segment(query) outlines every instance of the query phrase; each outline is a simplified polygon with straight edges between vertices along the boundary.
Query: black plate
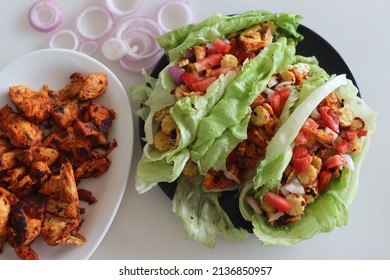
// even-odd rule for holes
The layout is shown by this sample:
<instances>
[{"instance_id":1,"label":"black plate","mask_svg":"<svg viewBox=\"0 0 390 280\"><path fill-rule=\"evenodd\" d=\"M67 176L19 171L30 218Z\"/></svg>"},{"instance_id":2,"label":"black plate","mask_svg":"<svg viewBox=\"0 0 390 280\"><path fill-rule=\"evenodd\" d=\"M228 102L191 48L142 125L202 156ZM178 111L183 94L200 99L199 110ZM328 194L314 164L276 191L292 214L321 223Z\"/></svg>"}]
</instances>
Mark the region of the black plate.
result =
<instances>
[{"instance_id":1,"label":"black plate","mask_svg":"<svg viewBox=\"0 0 390 280\"><path fill-rule=\"evenodd\" d=\"M322 37L310 29L302 25L298 26L298 32L304 36L304 40L298 44L296 53L305 56L315 56L318 60L320 66L330 74L346 74L348 79L349 79L357 86L356 82L349 68L337 51ZM235 226L246 229L250 232L253 232L252 224L244 219L239 211L238 198L239 195L237 190L233 191L227 191L223 192L219 200L221 206L226 212ZM171 199L173 199L176 187L176 183L164 183L159 183L160 187L167 196ZM151 73L152 77L157 78L158 74L164 69L168 63L167 59L164 55L159 61ZM144 131L143 129L144 123L141 119L139 124L140 136L144 137Z\"/></svg>"}]
</instances>

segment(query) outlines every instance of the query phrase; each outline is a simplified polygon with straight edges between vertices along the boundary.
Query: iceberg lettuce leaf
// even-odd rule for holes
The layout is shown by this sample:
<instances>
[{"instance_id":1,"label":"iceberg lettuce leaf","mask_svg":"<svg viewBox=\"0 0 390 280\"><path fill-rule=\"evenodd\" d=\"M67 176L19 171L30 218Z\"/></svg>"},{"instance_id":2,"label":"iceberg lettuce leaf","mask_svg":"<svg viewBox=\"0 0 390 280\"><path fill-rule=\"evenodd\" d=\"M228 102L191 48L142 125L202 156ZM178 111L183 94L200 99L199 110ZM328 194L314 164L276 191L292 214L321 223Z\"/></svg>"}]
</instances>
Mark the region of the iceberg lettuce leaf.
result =
<instances>
[{"instance_id":1,"label":"iceberg lettuce leaf","mask_svg":"<svg viewBox=\"0 0 390 280\"><path fill-rule=\"evenodd\" d=\"M247 239L249 234L246 230L235 227L224 210L220 207L218 200L220 193L214 192L204 192L203 187L199 184L191 182L183 177L180 177L177 182L177 186L172 203L173 203L173 211L177 216L181 218L186 238L191 240L195 240L206 246L214 249L216 241L216 236L220 234L224 235L225 239L229 241L241 242Z\"/></svg>"}]
</instances>

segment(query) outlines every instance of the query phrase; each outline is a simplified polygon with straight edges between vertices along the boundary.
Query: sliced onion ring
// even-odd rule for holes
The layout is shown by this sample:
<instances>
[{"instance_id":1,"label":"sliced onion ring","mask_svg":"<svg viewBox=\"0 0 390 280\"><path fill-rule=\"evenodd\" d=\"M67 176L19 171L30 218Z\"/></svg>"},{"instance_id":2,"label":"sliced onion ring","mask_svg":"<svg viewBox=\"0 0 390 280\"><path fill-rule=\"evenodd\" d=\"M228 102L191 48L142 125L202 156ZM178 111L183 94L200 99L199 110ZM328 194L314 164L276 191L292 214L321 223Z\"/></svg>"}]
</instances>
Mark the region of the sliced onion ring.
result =
<instances>
[{"instance_id":1,"label":"sliced onion ring","mask_svg":"<svg viewBox=\"0 0 390 280\"><path fill-rule=\"evenodd\" d=\"M54 34L51 38L49 42L50 49L51 48L64 48L68 49L77 50L79 46L79 39L76 33L69 29L63 29ZM73 46L71 47L65 46L67 45L60 46L58 43L60 40L61 42L60 37L70 37L70 38L73 42Z\"/></svg>"},{"instance_id":2,"label":"sliced onion ring","mask_svg":"<svg viewBox=\"0 0 390 280\"><path fill-rule=\"evenodd\" d=\"M104 57L111 61L115 61L119 60L126 54L127 44L125 41L119 38L115 37L111 37L104 41L102 45L101 46L101 50Z\"/></svg>"},{"instance_id":3,"label":"sliced onion ring","mask_svg":"<svg viewBox=\"0 0 390 280\"><path fill-rule=\"evenodd\" d=\"M95 54L98 49L98 43L96 41L88 40L83 42L79 45L78 50L83 53L88 55L92 55Z\"/></svg>"},{"instance_id":4,"label":"sliced onion ring","mask_svg":"<svg viewBox=\"0 0 390 280\"><path fill-rule=\"evenodd\" d=\"M149 58L141 60L135 60L127 56L127 55L123 57L119 60L119 64L125 69L130 72L139 73L144 69L145 71L149 71L157 62L161 57L162 55L162 51L161 51L155 56L153 56Z\"/></svg>"},{"instance_id":5,"label":"sliced onion ring","mask_svg":"<svg viewBox=\"0 0 390 280\"><path fill-rule=\"evenodd\" d=\"M39 31L44 32L48 32L52 31L58 27L62 23L63 19L63 12L57 3L52 1L46 0L41 0L34 3L31 7L28 13L28 20L32 27Z\"/></svg>"},{"instance_id":6,"label":"sliced onion ring","mask_svg":"<svg viewBox=\"0 0 390 280\"><path fill-rule=\"evenodd\" d=\"M131 58L139 60L148 58L153 56L157 54L161 49L156 40L155 35L145 28L141 27L134 27L126 30L122 35L121 39L127 43L127 47L126 54Z\"/></svg>"},{"instance_id":7,"label":"sliced onion ring","mask_svg":"<svg viewBox=\"0 0 390 280\"><path fill-rule=\"evenodd\" d=\"M162 34L163 32L159 25L152 19L140 16L135 17L131 17L126 19L119 24L116 34L116 37L128 43L126 55L131 60L138 60L147 59L151 57L156 55L161 49L156 40L156 37Z\"/></svg>"},{"instance_id":8,"label":"sliced onion ring","mask_svg":"<svg viewBox=\"0 0 390 280\"><path fill-rule=\"evenodd\" d=\"M116 5L116 1L114 0L105 0L105 4L109 11L114 14L120 16L128 16L133 14L138 11L141 7L144 1L142 0L134 0L129 2L131 2L129 8L126 10L120 8Z\"/></svg>"},{"instance_id":9,"label":"sliced onion ring","mask_svg":"<svg viewBox=\"0 0 390 280\"><path fill-rule=\"evenodd\" d=\"M174 0L165 3L158 9L157 16L157 22L165 32L167 32L177 27L182 26L188 24L192 21L193 17L191 9L189 5L184 1L178 0ZM174 19L176 23L169 22L167 21L171 21Z\"/></svg>"},{"instance_id":10,"label":"sliced onion ring","mask_svg":"<svg viewBox=\"0 0 390 280\"><path fill-rule=\"evenodd\" d=\"M87 40L97 40L104 37L110 33L114 28L114 21L113 17L110 12L106 9L100 6L95 5L86 8L81 11L78 15L76 21L76 26L77 30L81 37ZM106 24L103 30L99 30L95 35L93 32L89 33L89 29L97 25L97 22L101 22L105 17L106 21ZM95 16L93 19L95 22L91 22L86 25L84 21L88 19L88 15L95 12L100 13L104 18Z\"/></svg>"}]
</instances>

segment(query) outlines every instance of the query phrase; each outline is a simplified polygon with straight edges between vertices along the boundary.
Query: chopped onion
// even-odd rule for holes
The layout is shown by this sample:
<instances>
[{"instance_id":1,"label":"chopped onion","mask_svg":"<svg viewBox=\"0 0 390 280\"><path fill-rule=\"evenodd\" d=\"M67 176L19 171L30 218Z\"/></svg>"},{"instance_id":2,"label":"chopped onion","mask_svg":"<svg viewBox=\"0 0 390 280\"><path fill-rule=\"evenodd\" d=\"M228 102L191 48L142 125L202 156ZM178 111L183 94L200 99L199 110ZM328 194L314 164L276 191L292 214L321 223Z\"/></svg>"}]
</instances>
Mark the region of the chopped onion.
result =
<instances>
[{"instance_id":1,"label":"chopped onion","mask_svg":"<svg viewBox=\"0 0 390 280\"><path fill-rule=\"evenodd\" d=\"M249 205L254 211L256 214L261 215L262 213L262 209L261 209L259 201L254 197L253 196L249 196L245 198L246 201Z\"/></svg>"},{"instance_id":2,"label":"chopped onion","mask_svg":"<svg viewBox=\"0 0 390 280\"><path fill-rule=\"evenodd\" d=\"M76 33L69 29L65 29L59 31L52 36L49 42L50 49L51 48L63 48L68 49L77 50L79 46L79 39ZM69 43L69 37L71 41Z\"/></svg>"},{"instance_id":3,"label":"chopped onion","mask_svg":"<svg viewBox=\"0 0 390 280\"><path fill-rule=\"evenodd\" d=\"M280 89L284 87L292 85L292 82L290 81L283 81L279 83L275 86L276 91L278 89Z\"/></svg>"},{"instance_id":4,"label":"chopped onion","mask_svg":"<svg viewBox=\"0 0 390 280\"><path fill-rule=\"evenodd\" d=\"M79 45L78 50L83 53L88 55L92 55L95 54L98 49L98 43L96 41L88 40L83 42Z\"/></svg>"},{"instance_id":5,"label":"chopped onion","mask_svg":"<svg viewBox=\"0 0 390 280\"><path fill-rule=\"evenodd\" d=\"M321 118L320 114L317 108L315 108L312 112L310 116L312 119L317 120Z\"/></svg>"},{"instance_id":6,"label":"chopped onion","mask_svg":"<svg viewBox=\"0 0 390 280\"><path fill-rule=\"evenodd\" d=\"M31 7L28 13L28 17L30 25L37 30L43 32L48 32L52 31L58 27L62 23L63 19L63 11L56 2L45 0L41 0L34 3Z\"/></svg>"},{"instance_id":7,"label":"chopped onion","mask_svg":"<svg viewBox=\"0 0 390 280\"><path fill-rule=\"evenodd\" d=\"M177 66L170 66L168 69L169 72L176 85L180 85L184 82L183 81L181 77L181 74L185 72L186 71L182 68Z\"/></svg>"},{"instance_id":8,"label":"chopped onion","mask_svg":"<svg viewBox=\"0 0 390 280\"><path fill-rule=\"evenodd\" d=\"M101 47L102 55L103 53L104 57L111 61L116 61L121 59L126 53L127 43L122 40L122 39L115 37L111 37L104 41Z\"/></svg>"},{"instance_id":9,"label":"chopped onion","mask_svg":"<svg viewBox=\"0 0 390 280\"><path fill-rule=\"evenodd\" d=\"M338 136L338 134L331 129L327 127L326 126L324 131L327 133L331 133L333 136L334 141Z\"/></svg>"},{"instance_id":10,"label":"chopped onion","mask_svg":"<svg viewBox=\"0 0 390 280\"><path fill-rule=\"evenodd\" d=\"M297 178L294 178L292 181L282 186L281 189L283 188L285 190L289 192L294 194L298 194L301 195L305 193L305 189L304 188Z\"/></svg>"},{"instance_id":11,"label":"chopped onion","mask_svg":"<svg viewBox=\"0 0 390 280\"><path fill-rule=\"evenodd\" d=\"M278 80L277 80L276 76L272 76L270 80L267 85L267 87L271 88L278 84Z\"/></svg>"},{"instance_id":12,"label":"chopped onion","mask_svg":"<svg viewBox=\"0 0 390 280\"><path fill-rule=\"evenodd\" d=\"M348 154L343 154L342 157L343 157L345 161L345 165L349 170L353 171L355 167L352 157ZM341 165L340 167L342 167Z\"/></svg>"},{"instance_id":13,"label":"chopped onion","mask_svg":"<svg viewBox=\"0 0 390 280\"><path fill-rule=\"evenodd\" d=\"M276 91L270 88L266 87L263 92L268 95L271 95Z\"/></svg>"},{"instance_id":14,"label":"chopped onion","mask_svg":"<svg viewBox=\"0 0 390 280\"><path fill-rule=\"evenodd\" d=\"M167 32L177 27L182 26L188 24L192 21L193 16L189 5L183 1L179 0L175 0L164 3L158 10L157 15L157 22L165 32Z\"/></svg>"},{"instance_id":15,"label":"chopped onion","mask_svg":"<svg viewBox=\"0 0 390 280\"><path fill-rule=\"evenodd\" d=\"M123 1L121 2L126 2L126 5L129 7L126 9L119 8L115 0L105 0L105 3L108 10L112 13L119 16L129 16L137 12L141 7L144 1L142 0L140 0L130 1L130 3L128 3L129 1Z\"/></svg>"},{"instance_id":16,"label":"chopped onion","mask_svg":"<svg viewBox=\"0 0 390 280\"><path fill-rule=\"evenodd\" d=\"M104 37L110 33L114 28L114 21L113 17L109 11L101 6L93 5L82 10L78 15L76 21L76 27L78 32L82 38L89 40L97 40ZM103 22L104 26L101 26ZM91 30L93 28L96 30ZM88 23L85 22L88 21Z\"/></svg>"},{"instance_id":17,"label":"chopped onion","mask_svg":"<svg viewBox=\"0 0 390 280\"><path fill-rule=\"evenodd\" d=\"M277 220L286 213L279 211L278 211L276 212L269 217L268 222L272 222Z\"/></svg>"}]
</instances>

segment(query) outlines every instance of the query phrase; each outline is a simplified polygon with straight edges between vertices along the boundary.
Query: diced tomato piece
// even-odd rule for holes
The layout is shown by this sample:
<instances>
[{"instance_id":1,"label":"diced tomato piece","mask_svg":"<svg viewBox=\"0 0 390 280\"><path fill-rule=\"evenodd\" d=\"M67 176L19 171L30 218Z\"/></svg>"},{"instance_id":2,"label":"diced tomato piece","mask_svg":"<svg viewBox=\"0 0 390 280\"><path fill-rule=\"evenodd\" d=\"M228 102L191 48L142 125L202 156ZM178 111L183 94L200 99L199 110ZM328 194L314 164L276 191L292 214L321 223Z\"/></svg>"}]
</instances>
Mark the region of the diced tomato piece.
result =
<instances>
[{"instance_id":1,"label":"diced tomato piece","mask_svg":"<svg viewBox=\"0 0 390 280\"><path fill-rule=\"evenodd\" d=\"M193 86L192 86L195 82L199 81L198 77L190 73L186 72L182 73L180 76L181 80L182 79L186 86L192 90L193 90Z\"/></svg>"},{"instance_id":2,"label":"diced tomato piece","mask_svg":"<svg viewBox=\"0 0 390 280\"><path fill-rule=\"evenodd\" d=\"M253 53L241 52L237 55L237 58L240 64L241 64L247 59L252 59L257 55Z\"/></svg>"},{"instance_id":3,"label":"diced tomato piece","mask_svg":"<svg viewBox=\"0 0 390 280\"><path fill-rule=\"evenodd\" d=\"M207 51L209 55L218 53L223 54L229 53L229 52L231 49L231 45L224 41L218 38L213 42L212 42L211 46Z\"/></svg>"},{"instance_id":4,"label":"diced tomato piece","mask_svg":"<svg viewBox=\"0 0 390 280\"><path fill-rule=\"evenodd\" d=\"M366 136L367 136L368 131L366 129L362 129L358 131L357 134L359 137Z\"/></svg>"},{"instance_id":5,"label":"diced tomato piece","mask_svg":"<svg viewBox=\"0 0 390 280\"><path fill-rule=\"evenodd\" d=\"M320 193L324 192L324 191L328 185L331 179L332 175L332 173L328 170L321 170L319 174L317 186L319 194Z\"/></svg>"},{"instance_id":6,"label":"diced tomato piece","mask_svg":"<svg viewBox=\"0 0 390 280\"><path fill-rule=\"evenodd\" d=\"M349 129L347 130L345 130L345 139L349 141L352 141L358 138L358 133L356 131Z\"/></svg>"},{"instance_id":7,"label":"diced tomato piece","mask_svg":"<svg viewBox=\"0 0 390 280\"><path fill-rule=\"evenodd\" d=\"M294 141L295 141L295 143L299 145L303 145L307 143L309 138L308 134L305 131L301 130L300 130L297 135Z\"/></svg>"},{"instance_id":8,"label":"diced tomato piece","mask_svg":"<svg viewBox=\"0 0 390 280\"><path fill-rule=\"evenodd\" d=\"M287 200L286 200L281 196L273 192L267 192L263 197L264 201L265 201L275 208L282 212L284 212L292 208L291 207L291 206Z\"/></svg>"},{"instance_id":9,"label":"diced tomato piece","mask_svg":"<svg viewBox=\"0 0 390 280\"><path fill-rule=\"evenodd\" d=\"M325 126L329 128L334 131L334 132L339 133L339 120L337 115L335 111L332 109L326 106L322 106L324 107L319 108L320 115L323 122Z\"/></svg>"},{"instance_id":10,"label":"diced tomato piece","mask_svg":"<svg viewBox=\"0 0 390 280\"><path fill-rule=\"evenodd\" d=\"M300 146L296 146L293 148L292 163L296 174L302 173L308 169L312 161L312 157L308 152L307 148Z\"/></svg>"},{"instance_id":11,"label":"diced tomato piece","mask_svg":"<svg viewBox=\"0 0 390 280\"><path fill-rule=\"evenodd\" d=\"M194 64L195 67L198 72L201 72L207 69L211 69L211 68L219 65L222 59L223 55L221 54L211 54L203 59L196 62Z\"/></svg>"},{"instance_id":12,"label":"diced tomato piece","mask_svg":"<svg viewBox=\"0 0 390 280\"><path fill-rule=\"evenodd\" d=\"M340 154L346 154L349 150L350 146L349 142L344 139L339 143L339 145L337 147L337 152Z\"/></svg>"},{"instance_id":13,"label":"diced tomato piece","mask_svg":"<svg viewBox=\"0 0 390 280\"><path fill-rule=\"evenodd\" d=\"M317 129L320 125L313 119L309 117L305 123L304 126L309 127L315 129Z\"/></svg>"},{"instance_id":14,"label":"diced tomato piece","mask_svg":"<svg viewBox=\"0 0 390 280\"><path fill-rule=\"evenodd\" d=\"M218 78L215 77L207 77L193 83L192 86L193 90L202 92L206 91L209 86Z\"/></svg>"},{"instance_id":15,"label":"diced tomato piece","mask_svg":"<svg viewBox=\"0 0 390 280\"><path fill-rule=\"evenodd\" d=\"M222 74L226 74L231 71L235 71L236 69L236 67L232 66L229 66L225 67L221 67L214 69L213 68L210 72L210 76L218 77Z\"/></svg>"},{"instance_id":16,"label":"diced tomato piece","mask_svg":"<svg viewBox=\"0 0 390 280\"><path fill-rule=\"evenodd\" d=\"M269 101L274 113L275 113L276 116L279 117L287 100L289 95L291 91L289 88L282 88L278 90L277 90L272 94L269 97Z\"/></svg>"},{"instance_id":17,"label":"diced tomato piece","mask_svg":"<svg viewBox=\"0 0 390 280\"><path fill-rule=\"evenodd\" d=\"M345 164L345 160L341 155L337 154L332 156L331 155L328 159L327 158L323 164L327 169L331 169L337 167L338 167Z\"/></svg>"}]
</instances>

